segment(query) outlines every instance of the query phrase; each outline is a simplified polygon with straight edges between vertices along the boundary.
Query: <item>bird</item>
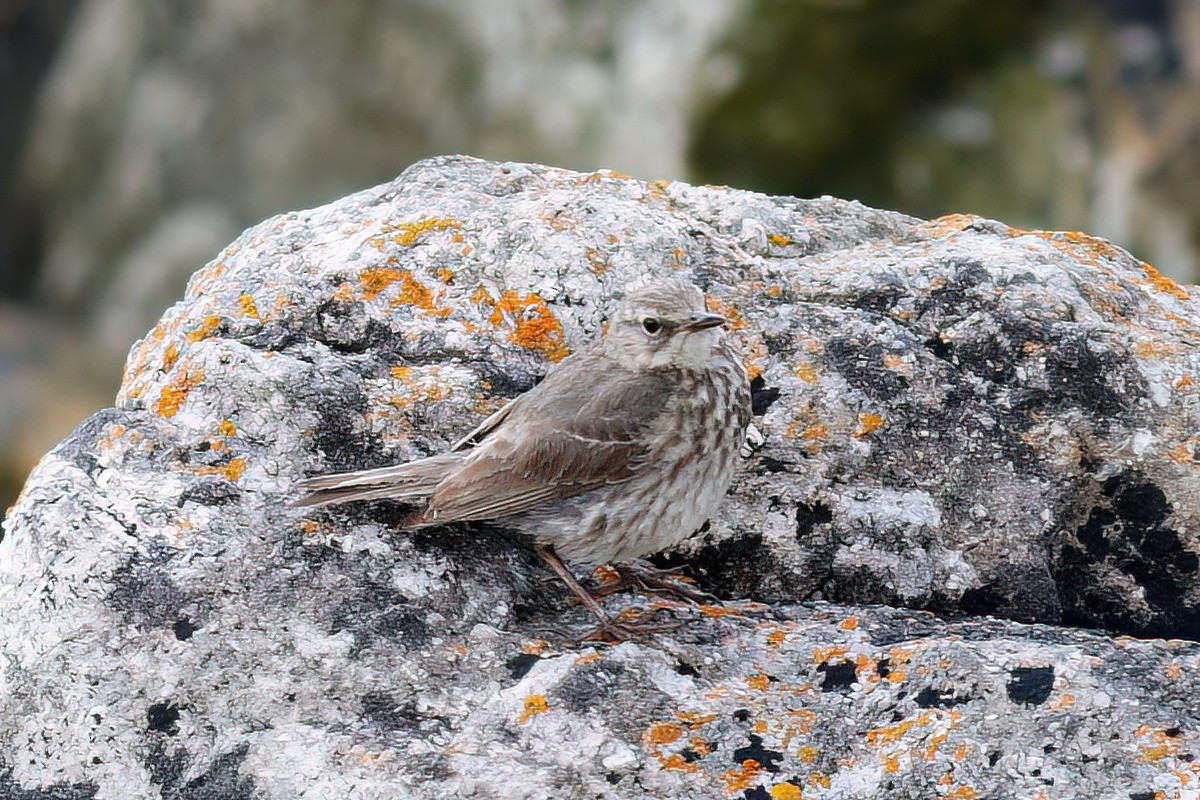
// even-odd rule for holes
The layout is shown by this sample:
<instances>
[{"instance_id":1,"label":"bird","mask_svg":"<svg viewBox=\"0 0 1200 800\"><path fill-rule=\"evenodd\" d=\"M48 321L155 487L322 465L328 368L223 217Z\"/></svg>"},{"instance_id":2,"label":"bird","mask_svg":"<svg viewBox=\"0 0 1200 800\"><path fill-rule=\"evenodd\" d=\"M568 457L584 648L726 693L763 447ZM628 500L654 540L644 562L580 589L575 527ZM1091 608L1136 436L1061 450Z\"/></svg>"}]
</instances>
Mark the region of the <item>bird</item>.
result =
<instances>
[{"instance_id":1,"label":"bird","mask_svg":"<svg viewBox=\"0 0 1200 800\"><path fill-rule=\"evenodd\" d=\"M584 567L626 562L666 549L693 534L713 515L731 483L752 414L748 374L728 332L729 318L708 311L703 292L684 276L647 277L627 285L608 320L607 333L554 366L539 383L492 414L444 453L393 466L313 477L298 481L303 494L291 505L309 507L355 500L385 499L420 506L400 524L407 530L464 521L492 521L530 536L542 559L600 621L599 636L622 641L649 630L619 623L606 615L595 596L582 586L563 560Z\"/></svg>"}]
</instances>

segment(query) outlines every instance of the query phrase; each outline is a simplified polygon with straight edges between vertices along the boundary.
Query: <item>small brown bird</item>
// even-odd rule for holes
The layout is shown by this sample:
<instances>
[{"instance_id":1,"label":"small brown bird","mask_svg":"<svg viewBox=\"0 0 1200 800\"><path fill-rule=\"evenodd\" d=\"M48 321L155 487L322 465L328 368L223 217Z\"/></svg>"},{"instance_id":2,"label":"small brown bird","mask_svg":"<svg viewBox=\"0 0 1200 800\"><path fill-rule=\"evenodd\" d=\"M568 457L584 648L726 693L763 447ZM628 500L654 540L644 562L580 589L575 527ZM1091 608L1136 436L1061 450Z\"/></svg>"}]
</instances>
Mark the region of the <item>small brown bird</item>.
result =
<instances>
[{"instance_id":1,"label":"small brown bird","mask_svg":"<svg viewBox=\"0 0 1200 800\"><path fill-rule=\"evenodd\" d=\"M748 376L723 329L727 318L707 312L702 292L687 281L675 277L644 280L629 287L610 320L607 335L563 361L543 381L486 419L446 453L391 467L310 478L298 484L308 492L292 505L308 506L362 499L385 499L425 505L408 519L405 527L414 528L467 520L494 520L531 536L545 560L601 621L601 632L618 639L643 632L612 621L558 557L589 566L626 561L667 548L695 532L713 513L729 486L752 412Z\"/></svg>"}]
</instances>

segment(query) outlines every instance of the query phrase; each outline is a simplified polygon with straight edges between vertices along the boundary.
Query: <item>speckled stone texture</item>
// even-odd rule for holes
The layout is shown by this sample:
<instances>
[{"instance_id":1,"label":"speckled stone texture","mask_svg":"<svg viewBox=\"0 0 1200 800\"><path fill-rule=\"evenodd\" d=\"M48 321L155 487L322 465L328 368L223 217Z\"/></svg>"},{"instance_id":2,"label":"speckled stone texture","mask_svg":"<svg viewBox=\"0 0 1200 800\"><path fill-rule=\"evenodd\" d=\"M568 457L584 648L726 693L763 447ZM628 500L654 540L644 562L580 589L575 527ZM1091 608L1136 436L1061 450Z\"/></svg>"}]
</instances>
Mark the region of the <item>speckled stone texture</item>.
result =
<instances>
[{"instance_id":1,"label":"speckled stone texture","mask_svg":"<svg viewBox=\"0 0 1200 800\"><path fill-rule=\"evenodd\" d=\"M447 157L417 164L392 183L251 228L192 279L188 294L132 352L117 407L97 413L43 460L8 519L0 552L0 798L829 798L1194 798L1200 784L1197 697L1200 692L1200 485L1196 477L1200 312L1186 290L1115 247L1086 235L1024 231L969 216L923 221L830 198L815 201ZM589 622L519 537L481 523L398 534L403 508L381 502L304 512L285 507L294 480L307 473L382 465L439 451L599 331L615 291L636 275L681 270L693 276L740 335L755 382L756 435L719 520L659 562L680 566L723 603L658 611L684 623L677 631L609 648L571 644ZM613 611L652 603L623 595L608 600ZM1079 632L1079 625L1162 640Z\"/></svg>"}]
</instances>

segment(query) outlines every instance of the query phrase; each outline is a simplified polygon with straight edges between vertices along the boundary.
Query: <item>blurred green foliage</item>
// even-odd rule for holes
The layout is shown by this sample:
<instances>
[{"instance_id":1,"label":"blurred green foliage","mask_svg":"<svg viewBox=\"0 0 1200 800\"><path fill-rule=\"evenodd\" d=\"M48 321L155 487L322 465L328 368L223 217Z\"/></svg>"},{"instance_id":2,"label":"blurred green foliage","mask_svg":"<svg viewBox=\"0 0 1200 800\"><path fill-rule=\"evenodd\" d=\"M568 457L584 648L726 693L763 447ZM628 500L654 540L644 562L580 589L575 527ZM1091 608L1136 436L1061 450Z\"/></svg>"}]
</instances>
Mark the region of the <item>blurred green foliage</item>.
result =
<instances>
[{"instance_id":1,"label":"blurred green foliage","mask_svg":"<svg viewBox=\"0 0 1200 800\"><path fill-rule=\"evenodd\" d=\"M1044 24L1043 3L1027 0L993 3L968 0L755 0L743 26L731 34L725 46L741 67L735 87L706 105L693 122L690 157L696 180L794 196L836 195L927 216L945 212L946 196L915 190L897 167L907 131L921 125L923 110L964 90L971 81L1032 43Z\"/></svg>"}]
</instances>

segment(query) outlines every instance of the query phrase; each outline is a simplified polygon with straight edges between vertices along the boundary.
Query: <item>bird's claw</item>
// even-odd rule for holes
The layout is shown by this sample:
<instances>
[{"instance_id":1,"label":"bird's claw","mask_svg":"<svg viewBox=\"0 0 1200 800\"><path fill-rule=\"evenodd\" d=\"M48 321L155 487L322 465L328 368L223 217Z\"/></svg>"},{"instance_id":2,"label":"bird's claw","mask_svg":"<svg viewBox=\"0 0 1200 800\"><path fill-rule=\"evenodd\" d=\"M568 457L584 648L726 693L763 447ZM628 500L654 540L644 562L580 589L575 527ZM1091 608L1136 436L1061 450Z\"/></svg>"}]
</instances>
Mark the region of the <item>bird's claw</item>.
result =
<instances>
[{"instance_id":1,"label":"bird's claw","mask_svg":"<svg viewBox=\"0 0 1200 800\"><path fill-rule=\"evenodd\" d=\"M664 594L692 604L711 603L717 601L714 596L695 587L688 578L675 574L675 570L665 570L659 569L644 561L637 561L626 564L612 565L608 568L615 576L607 577L592 595L599 597L604 597L626 588L632 589L640 594L660 596Z\"/></svg>"}]
</instances>

